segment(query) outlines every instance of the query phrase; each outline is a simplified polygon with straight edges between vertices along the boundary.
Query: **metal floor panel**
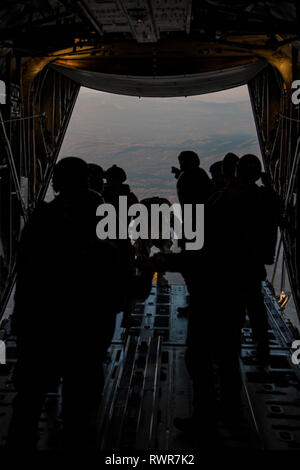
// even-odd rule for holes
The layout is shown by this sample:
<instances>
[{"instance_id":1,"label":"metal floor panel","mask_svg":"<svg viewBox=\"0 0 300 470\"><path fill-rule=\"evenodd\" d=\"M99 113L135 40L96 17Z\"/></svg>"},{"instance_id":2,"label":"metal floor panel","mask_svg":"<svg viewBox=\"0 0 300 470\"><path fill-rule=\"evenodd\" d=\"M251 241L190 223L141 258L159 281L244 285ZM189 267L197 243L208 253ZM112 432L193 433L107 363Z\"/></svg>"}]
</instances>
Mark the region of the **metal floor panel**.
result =
<instances>
[{"instance_id":1,"label":"metal floor panel","mask_svg":"<svg viewBox=\"0 0 300 470\"><path fill-rule=\"evenodd\" d=\"M100 415L98 443L100 449L139 450L149 449L168 450L199 449L199 435L184 435L173 426L173 418L189 416L192 411L192 388L185 366L184 360L187 319L177 316L177 308L186 304L186 289L184 285L153 285L151 293L145 303L136 303L132 316L140 320L140 326L126 330L121 327L122 314L117 315L116 328L104 367L106 378ZM295 337L293 327L282 318L280 309L265 284L265 300L269 313L271 356L270 365L263 370L257 365L255 356L256 348L252 335L251 327L248 322L242 330L242 352L240 361L243 383L243 421L241 425L233 426L219 419L220 447L231 449L250 449L254 448L294 450L300 448L300 369L291 363L291 344ZM47 396L39 424L39 449L55 450L61 448L61 395L58 391ZM9 336L6 340L7 346L7 365L0 367L0 446L4 445L11 413L11 403L15 393L12 385L11 376L15 360L15 339ZM0 330L4 338L6 333Z\"/></svg>"}]
</instances>

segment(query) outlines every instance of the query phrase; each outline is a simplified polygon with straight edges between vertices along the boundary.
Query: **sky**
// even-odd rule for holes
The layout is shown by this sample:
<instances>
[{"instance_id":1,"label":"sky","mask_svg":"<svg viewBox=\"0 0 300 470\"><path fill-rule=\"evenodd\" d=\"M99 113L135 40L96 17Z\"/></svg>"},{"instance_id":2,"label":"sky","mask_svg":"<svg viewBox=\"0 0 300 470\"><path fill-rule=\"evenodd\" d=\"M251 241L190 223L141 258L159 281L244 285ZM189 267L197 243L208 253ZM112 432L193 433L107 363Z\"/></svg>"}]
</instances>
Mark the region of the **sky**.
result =
<instances>
[{"instance_id":1,"label":"sky","mask_svg":"<svg viewBox=\"0 0 300 470\"><path fill-rule=\"evenodd\" d=\"M140 199L153 196L167 197L172 202L176 201L176 189L174 177L171 173L171 166L178 166L177 157L182 150L194 150L199 154L202 167L208 171L211 164L220 159L229 151L242 155L249 152L259 154L259 147L247 87L243 86L229 90L200 96L171 98L140 98L106 93L85 88L81 88L59 157L71 155L78 156L89 162L98 163L105 169L114 164L123 167L127 174L127 182Z\"/></svg>"}]
</instances>

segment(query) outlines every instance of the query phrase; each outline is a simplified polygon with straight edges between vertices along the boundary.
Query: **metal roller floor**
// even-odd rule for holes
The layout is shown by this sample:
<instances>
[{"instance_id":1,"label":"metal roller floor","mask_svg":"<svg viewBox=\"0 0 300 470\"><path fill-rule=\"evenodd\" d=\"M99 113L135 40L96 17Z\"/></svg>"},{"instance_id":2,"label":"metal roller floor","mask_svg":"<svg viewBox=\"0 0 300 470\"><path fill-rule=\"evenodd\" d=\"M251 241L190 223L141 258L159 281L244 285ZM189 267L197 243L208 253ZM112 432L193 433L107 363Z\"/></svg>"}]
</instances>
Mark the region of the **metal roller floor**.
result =
<instances>
[{"instance_id":1,"label":"metal roller floor","mask_svg":"<svg viewBox=\"0 0 300 470\"><path fill-rule=\"evenodd\" d=\"M169 285L159 277L146 302L136 304L132 315L141 322L139 327L125 330L121 325L122 314L117 315L117 325L105 366L106 378L99 421L98 447L102 450L171 450L198 449L200 436L196 433L185 435L173 427L174 416L186 417L192 413L192 395L191 384L185 368L184 359L187 318L177 317L177 308L186 304L186 289L184 285ZM292 343L296 337L294 329L289 322L283 320L281 311L266 284L264 288L265 300L269 314L271 353L270 365L262 370L255 362L255 346L250 325L245 325L242 331L242 351L240 363L243 382L243 421L235 425L219 419L220 448L228 449L300 450L300 368L291 363ZM4 447L11 413L11 404L14 394L11 376L15 360L15 340L9 334L9 321L1 324L0 337L6 340L7 352L7 365L0 365L0 446ZM61 448L61 396L59 391L47 395L39 426L40 437L38 449L55 450Z\"/></svg>"}]
</instances>

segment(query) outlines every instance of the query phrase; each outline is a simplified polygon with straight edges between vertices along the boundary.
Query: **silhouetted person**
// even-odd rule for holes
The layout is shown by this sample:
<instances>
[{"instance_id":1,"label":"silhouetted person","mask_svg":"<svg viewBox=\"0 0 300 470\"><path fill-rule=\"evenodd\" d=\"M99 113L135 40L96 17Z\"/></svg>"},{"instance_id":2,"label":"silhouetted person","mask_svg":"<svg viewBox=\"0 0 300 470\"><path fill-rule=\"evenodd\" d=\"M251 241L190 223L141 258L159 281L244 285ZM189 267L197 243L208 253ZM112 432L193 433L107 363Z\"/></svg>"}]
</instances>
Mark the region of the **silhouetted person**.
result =
<instances>
[{"instance_id":1,"label":"silhouetted person","mask_svg":"<svg viewBox=\"0 0 300 470\"><path fill-rule=\"evenodd\" d=\"M225 285L224 296L232 290L231 280L235 279L234 286L235 296L230 301L230 308L234 315L228 313L228 317L232 319L232 331L236 331L235 339L231 344L236 344L239 349L240 327L243 322L246 310L249 316L255 339L257 343L257 354L259 362L263 365L267 363L269 354L267 313L262 294L262 281L267 277L264 265L273 263L275 250L278 226L280 219L280 205L277 195L265 187L259 187L256 183L261 175L261 164L257 156L248 154L240 158L236 170L236 180L229 184L219 199L214 201L208 209L206 244L212 264L218 264L218 272L219 280L216 284L223 290ZM226 391L228 381L224 376L224 388L227 401L230 401L231 390ZM237 331L236 328L240 321L240 325Z\"/></svg>"},{"instance_id":2,"label":"silhouetted person","mask_svg":"<svg viewBox=\"0 0 300 470\"><path fill-rule=\"evenodd\" d=\"M208 175L204 169L200 168L200 160L197 154L192 151L184 151L179 154L178 159L180 166L180 174L173 166L172 171L178 179L177 182L177 192L178 198L182 211L182 216L184 219L184 204L191 204L193 208L192 213L192 220L195 221L196 208L196 204L205 204L212 192L212 183ZM193 296L193 286L194 284L191 279L191 275L187 264L187 269L181 273L183 276L187 286L190 296ZM179 316L186 316L189 311L189 306L177 309ZM184 250L185 248L185 240L184 237L177 244ZM192 229L195 230L195 226L193 222ZM184 222L183 224L183 234L184 232Z\"/></svg>"},{"instance_id":3,"label":"silhouetted person","mask_svg":"<svg viewBox=\"0 0 300 470\"><path fill-rule=\"evenodd\" d=\"M223 162L221 161L217 161L210 166L209 170L211 174L213 186L213 192L218 191L224 187L224 183L223 168Z\"/></svg>"},{"instance_id":4,"label":"silhouetted person","mask_svg":"<svg viewBox=\"0 0 300 470\"><path fill-rule=\"evenodd\" d=\"M256 182L261 176L261 163L255 155L245 155L239 160L236 170L236 180L231 182L220 195L218 199L211 200L207 206L205 225L205 244L204 251L207 255L208 263L207 269L212 268L211 273L206 276L213 281L212 299L210 310L214 317L217 326L216 331L216 356L220 365L221 395L223 407L229 414L235 414L239 411L241 383L238 358L240 351L241 328L247 310L253 330L254 337L257 343L257 354L260 363L264 365L268 360L269 351L267 314L262 293L262 281L266 276L264 264L273 262L269 254L274 248L270 249L268 243L276 237L278 225L278 217L277 210L270 198L266 197L265 189L257 186Z\"/></svg>"},{"instance_id":5,"label":"silhouetted person","mask_svg":"<svg viewBox=\"0 0 300 470\"><path fill-rule=\"evenodd\" d=\"M235 303L235 297L231 295L232 288L236 289L236 278L239 279L238 258L232 234L230 197L227 190L223 189L219 194L219 198L210 198L205 207L205 240L203 249L198 252L190 252L184 251L180 254L168 255L160 255L164 261L161 269L189 273L188 281L191 294L188 321L185 358L186 367L192 381L193 389L193 411L191 417L179 417L174 420L174 425L179 429L185 432L204 429L207 439L213 442L217 435L217 398L215 386L213 363L217 362L219 366L219 377L221 384L222 403L233 414L239 406L240 402L241 383L239 368L239 352L241 321L241 311L240 302Z\"/></svg>"},{"instance_id":6,"label":"silhouetted person","mask_svg":"<svg viewBox=\"0 0 300 470\"><path fill-rule=\"evenodd\" d=\"M127 201L128 207L133 204L138 203L138 199L134 193L131 190L129 185L125 183L127 176L125 171L121 168L114 164L105 172L105 176L107 183L104 188L103 197L104 195L105 202L110 203L117 209L119 204L119 196L127 196Z\"/></svg>"},{"instance_id":7,"label":"silhouetted person","mask_svg":"<svg viewBox=\"0 0 300 470\"><path fill-rule=\"evenodd\" d=\"M237 174L236 176L237 166L239 161L239 157L235 154L230 152L228 153L227 153L223 159L223 163L222 168L224 183L227 187L228 186L235 183Z\"/></svg>"},{"instance_id":8,"label":"silhouetted person","mask_svg":"<svg viewBox=\"0 0 300 470\"><path fill-rule=\"evenodd\" d=\"M138 203L138 200L136 196L131 190L129 185L125 183L127 176L125 171L121 168L114 164L105 172L105 176L107 183L104 188L103 195L105 202L111 204L115 207L117 216L117 238L116 243L117 243L121 258L121 262L126 269L131 277L135 271L134 261L135 259L135 250L131 243L128 235L127 239L118 239L119 228L119 224L125 223L127 234L129 225L131 221L131 217L120 217L119 210L119 200L120 196L126 197L127 201L127 205L128 209L132 205ZM129 297L127 302L125 302L122 323L122 327L139 326L139 322L130 316L133 308L132 300Z\"/></svg>"},{"instance_id":9,"label":"silhouetted person","mask_svg":"<svg viewBox=\"0 0 300 470\"><path fill-rule=\"evenodd\" d=\"M210 196L212 188L211 182L205 170L200 167L200 160L197 154L192 151L182 151L178 157L180 168L180 172L177 183L177 191L179 202L183 208L183 204L204 204Z\"/></svg>"},{"instance_id":10,"label":"silhouetted person","mask_svg":"<svg viewBox=\"0 0 300 470\"><path fill-rule=\"evenodd\" d=\"M268 326L267 313L262 294L262 281L266 279L265 264L273 264L277 238L278 227L280 223L282 207L279 196L267 183L263 175L265 185L261 187L257 186L256 182L261 176L261 163L256 156L249 154L241 158L237 167L238 185L238 192L237 196L242 207L241 224L244 224L243 235L240 239L241 249L241 254L245 260L244 271L244 280L241 291L243 304L246 309L250 319L254 337L257 343L257 354L259 362L263 365L268 364L269 353Z\"/></svg>"},{"instance_id":11,"label":"silhouetted person","mask_svg":"<svg viewBox=\"0 0 300 470\"><path fill-rule=\"evenodd\" d=\"M14 401L8 443L8 448L34 449L38 436L38 422L46 392L55 390L60 379L63 378L63 418L64 444L66 448L84 449L95 444L97 412L100 404L103 381L102 364L114 330L116 313L121 310L122 300L119 294L122 274L116 249L96 237L96 209L103 201L99 194L88 189L88 168L86 162L74 157L63 158L55 167L53 175L53 188L58 195L49 203L42 203L33 214L23 231L20 243L17 267L17 281L13 319L17 340L17 350L18 360L15 372L16 397Z\"/></svg>"},{"instance_id":12,"label":"silhouetted person","mask_svg":"<svg viewBox=\"0 0 300 470\"><path fill-rule=\"evenodd\" d=\"M92 163L88 163L88 183L89 189L93 190L97 192L102 195L104 188L104 171L102 167L100 165Z\"/></svg>"},{"instance_id":13,"label":"silhouetted person","mask_svg":"<svg viewBox=\"0 0 300 470\"><path fill-rule=\"evenodd\" d=\"M209 168L213 170L212 176L214 184L214 190L208 201L208 207L215 207L218 201L224 197L224 191L226 194L229 188L233 188L237 183L237 165L239 160L238 156L232 153L227 153L222 161L215 163Z\"/></svg>"},{"instance_id":14,"label":"silhouetted person","mask_svg":"<svg viewBox=\"0 0 300 470\"><path fill-rule=\"evenodd\" d=\"M212 423L216 420L217 410L217 402L213 374L213 362L218 363L219 369L222 401L231 414L235 414L239 407L241 383L239 370L240 332L242 320L242 309L240 300L232 299L230 294L232 287L232 279L238 275L237 262L238 258L232 234L233 226L231 222L231 196L228 188L234 187L236 161L237 157L232 154L226 154L224 171L224 160L214 163L210 169L213 178L214 190L206 202L205 209L205 240L203 249L188 260L189 267L191 291L195 293L192 299L192 307L189 317L187 338L186 365L192 379L194 392L194 411L192 417L185 421L179 422L179 427L185 428L189 424L198 423L200 419L210 419L201 409L204 402L208 403L211 416Z\"/></svg>"}]
</instances>

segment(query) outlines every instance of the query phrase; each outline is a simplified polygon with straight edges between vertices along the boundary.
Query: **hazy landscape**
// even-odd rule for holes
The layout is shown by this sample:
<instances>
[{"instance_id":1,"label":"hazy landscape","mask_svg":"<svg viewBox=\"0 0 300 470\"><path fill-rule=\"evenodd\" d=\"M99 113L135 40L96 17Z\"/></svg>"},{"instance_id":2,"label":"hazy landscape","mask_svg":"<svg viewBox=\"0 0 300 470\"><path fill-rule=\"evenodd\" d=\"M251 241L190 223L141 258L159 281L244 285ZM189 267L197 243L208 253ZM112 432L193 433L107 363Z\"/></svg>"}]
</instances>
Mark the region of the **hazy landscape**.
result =
<instances>
[{"instance_id":1,"label":"hazy landscape","mask_svg":"<svg viewBox=\"0 0 300 470\"><path fill-rule=\"evenodd\" d=\"M181 150L195 150L201 158L201 166L207 170L214 161L222 158L227 152L232 151L240 155L248 152L259 153L259 149L249 100L246 87L240 87L233 96L231 91L217 93L200 97L157 99L142 98L114 95L85 89L81 90L61 151L60 156L73 155L81 157L90 162L98 163L106 169L114 163L126 169L129 183L139 198L155 195L164 196L176 200L175 182L170 170L173 165L177 166L177 157Z\"/></svg>"}]
</instances>

